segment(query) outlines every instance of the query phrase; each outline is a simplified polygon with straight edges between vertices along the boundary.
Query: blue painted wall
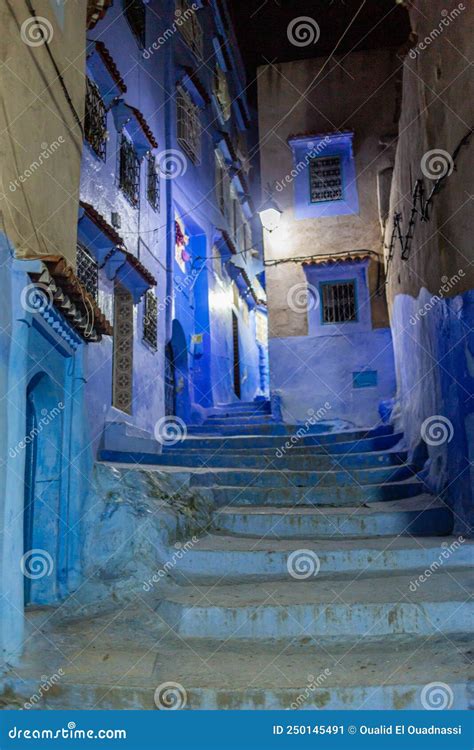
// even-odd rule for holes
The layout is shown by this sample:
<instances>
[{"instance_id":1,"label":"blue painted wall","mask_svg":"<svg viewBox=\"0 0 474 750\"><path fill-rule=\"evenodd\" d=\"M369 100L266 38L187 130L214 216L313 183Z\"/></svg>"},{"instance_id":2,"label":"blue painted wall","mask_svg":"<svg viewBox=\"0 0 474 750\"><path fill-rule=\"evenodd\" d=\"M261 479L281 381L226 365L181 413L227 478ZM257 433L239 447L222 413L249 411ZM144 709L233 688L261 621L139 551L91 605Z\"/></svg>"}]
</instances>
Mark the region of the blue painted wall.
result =
<instances>
[{"instance_id":1,"label":"blue painted wall","mask_svg":"<svg viewBox=\"0 0 474 750\"><path fill-rule=\"evenodd\" d=\"M412 453L425 463L425 482L435 492L445 491L449 503L454 511L455 533L469 533L465 525L473 523L474 479L473 464L474 452L474 290L448 299L435 298L429 291L423 288L417 298L400 294L395 297L392 312L392 321L397 368L398 402L395 412L397 420L405 431L406 439Z\"/></svg>"}]
</instances>

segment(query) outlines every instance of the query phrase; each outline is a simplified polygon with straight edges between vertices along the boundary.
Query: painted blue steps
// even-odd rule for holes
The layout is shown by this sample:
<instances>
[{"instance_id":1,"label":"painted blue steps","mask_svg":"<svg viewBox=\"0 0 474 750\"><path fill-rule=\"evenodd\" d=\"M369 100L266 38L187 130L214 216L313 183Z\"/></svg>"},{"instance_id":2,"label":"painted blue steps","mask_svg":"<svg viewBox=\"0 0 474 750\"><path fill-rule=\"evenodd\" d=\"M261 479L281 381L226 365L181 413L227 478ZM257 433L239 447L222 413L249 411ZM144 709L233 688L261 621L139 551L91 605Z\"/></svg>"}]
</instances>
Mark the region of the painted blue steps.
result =
<instances>
[{"instance_id":1,"label":"painted blue steps","mask_svg":"<svg viewBox=\"0 0 474 750\"><path fill-rule=\"evenodd\" d=\"M344 506L349 507L379 502L389 502L423 494L425 490L422 482L409 480L403 482L369 485L298 487L278 487L256 486L252 487L242 486L212 486L211 490L216 506L254 505L259 506L284 506L288 507L301 506Z\"/></svg>"},{"instance_id":2,"label":"painted blue steps","mask_svg":"<svg viewBox=\"0 0 474 750\"><path fill-rule=\"evenodd\" d=\"M321 471L286 471L269 467L263 470L247 469L235 470L222 468L213 470L206 470L194 473L191 482L192 486L217 486L222 485L251 488L256 487L271 487L277 490L282 487L298 488L303 487L342 486L350 487L354 486L400 482L416 476L415 466L408 464L395 467L357 468Z\"/></svg>"},{"instance_id":3,"label":"painted blue steps","mask_svg":"<svg viewBox=\"0 0 474 750\"><path fill-rule=\"evenodd\" d=\"M200 538L186 554L176 561L173 570L173 577L184 584L195 583L217 584L234 582L240 585L254 581L263 582L273 580L291 581L291 556L301 557L310 567L317 560L317 574L319 582L328 579L335 580L350 575L353 579L389 573L429 569L434 560L443 560L443 571L467 568L473 559L474 542L466 542L444 560L445 542L440 537L415 539L410 536L401 536L388 543L385 537L370 537L315 539L279 539L239 537L230 535L210 533ZM300 572L305 572L304 562Z\"/></svg>"},{"instance_id":4,"label":"painted blue steps","mask_svg":"<svg viewBox=\"0 0 474 750\"><path fill-rule=\"evenodd\" d=\"M302 638L338 640L363 638L368 635L389 638L395 635L430 636L441 632L447 635L470 632L474 612L474 598L468 596L474 590L474 580L470 570L461 568L456 570L439 570L414 591L409 586L418 573L395 573L365 577L349 574L349 578L297 580L257 582L236 584L208 585L195 582L190 586L182 586L158 605L157 614L180 637L214 638L221 641L229 639L258 641L272 639L283 641Z\"/></svg>"},{"instance_id":5,"label":"painted blue steps","mask_svg":"<svg viewBox=\"0 0 474 750\"><path fill-rule=\"evenodd\" d=\"M453 526L453 518L451 510L439 499L425 494L405 499L347 508L335 507L312 507L302 506L289 508L270 506L224 506L214 512L214 528L217 532L240 537L272 539L296 539L378 537L408 535L429 536L450 534Z\"/></svg>"}]
</instances>

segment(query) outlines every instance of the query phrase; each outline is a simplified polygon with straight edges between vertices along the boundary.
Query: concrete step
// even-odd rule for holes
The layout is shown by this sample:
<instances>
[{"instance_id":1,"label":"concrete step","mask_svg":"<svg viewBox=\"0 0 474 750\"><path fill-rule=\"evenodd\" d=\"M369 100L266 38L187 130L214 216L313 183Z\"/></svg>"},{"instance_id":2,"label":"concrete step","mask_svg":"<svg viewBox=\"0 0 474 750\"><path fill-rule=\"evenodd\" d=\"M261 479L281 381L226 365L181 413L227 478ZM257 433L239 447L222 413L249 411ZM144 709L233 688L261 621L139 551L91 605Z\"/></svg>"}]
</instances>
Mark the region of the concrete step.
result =
<instances>
[{"instance_id":1,"label":"concrete step","mask_svg":"<svg viewBox=\"0 0 474 750\"><path fill-rule=\"evenodd\" d=\"M270 402L265 400L257 400L259 401L247 402L243 402L239 401L226 404L217 404L214 408L216 411L238 413L242 412L247 413L270 412L271 409Z\"/></svg>"},{"instance_id":2,"label":"concrete step","mask_svg":"<svg viewBox=\"0 0 474 750\"><path fill-rule=\"evenodd\" d=\"M389 503L372 503L370 507L338 508L313 508L299 507L288 509L272 507L236 507L222 508L214 513L214 525L217 530L226 533L247 537L311 539L315 537L333 537L387 536L409 534L428 536L435 535L443 535L451 533L453 522L451 510L440 500L428 495L421 495L405 500L395 500Z\"/></svg>"},{"instance_id":3,"label":"concrete step","mask_svg":"<svg viewBox=\"0 0 474 750\"><path fill-rule=\"evenodd\" d=\"M297 471L266 469L260 470L250 469L232 470L234 469L199 470L194 473L191 480L192 486L207 486L226 485L250 487L271 487L275 488L286 487L345 486L379 484L402 481L416 476L415 466L407 464L396 467L381 467L365 469L344 469L337 471Z\"/></svg>"},{"instance_id":4,"label":"concrete step","mask_svg":"<svg viewBox=\"0 0 474 750\"><path fill-rule=\"evenodd\" d=\"M242 449L255 453L263 449L268 449L275 452L279 450L283 452L291 451L310 446L317 452L330 454L372 452L388 450L397 445L403 438L403 433L385 433L372 435L370 431L358 433L327 433L315 435L305 434L296 439L296 444L290 445L291 433L284 440L280 435L240 436L220 436L210 437L205 435L200 437L190 436L172 446L173 451L194 449L225 450L233 452ZM170 449L165 447L163 453ZM284 448L287 443L289 448Z\"/></svg>"},{"instance_id":5,"label":"concrete step","mask_svg":"<svg viewBox=\"0 0 474 750\"><path fill-rule=\"evenodd\" d=\"M234 455L228 451L217 452L209 450L177 451L170 450L157 457L153 456L151 462L156 465L185 467L190 469L207 467L212 468L273 469L299 471L331 470L357 468L374 468L384 466L398 466L406 462L408 454L402 451L394 451L334 456L308 452L312 449L308 447L306 453L293 454L276 457L273 453L269 455L259 453L255 455L250 452L243 455ZM129 462L134 459L147 464L150 458L142 454L122 453L114 452L114 460L121 460Z\"/></svg>"},{"instance_id":6,"label":"concrete step","mask_svg":"<svg viewBox=\"0 0 474 750\"><path fill-rule=\"evenodd\" d=\"M416 582L425 569L407 574L393 574L343 580L314 578L310 580L243 584L230 584L208 587L197 583L184 587L158 604L156 613L180 637L199 636L223 641L230 638L259 640L272 638L279 640L310 638L335 640L371 636L383 637L398 634L426 635L464 633L470 632L474 610L472 598L473 578L470 570L438 570L417 587Z\"/></svg>"},{"instance_id":7,"label":"concrete step","mask_svg":"<svg viewBox=\"0 0 474 750\"><path fill-rule=\"evenodd\" d=\"M170 575L179 582L223 583L232 582L243 584L251 581L294 580L292 573L317 574L319 580L344 576L349 581L361 575L421 570L427 569L434 561L445 569L457 569L468 566L474 557L474 542L460 542L453 538L445 538L442 542L439 537L420 539L398 537L388 540L384 538L328 539L260 539L242 538L221 534L207 534L201 538L177 561ZM170 548L170 558L175 550Z\"/></svg>"},{"instance_id":8,"label":"concrete step","mask_svg":"<svg viewBox=\"0 0 474 750\"><path fill-rule=\"evenodd\" d=\"M176 684L177 697L183 696L183 708L193 710L265 710L310 709L397 710L426 708L426 684L443 683L450 687L446 697L454 711L472 708L469 696L472 644L469 634L450 634L448 649L446 638L438 634L428 637L390 635L387 639L367 638L339 643L302 639L282 645L280 641L219 641L207 639L185 639L153 630L148 608L141 612L139 600L133 607L103 616L66 622L59 626L49 624L27 641L27 652L22 664L0 682L0 694L3 707L10 701L13 708L20 708L26 703L39 710L70 710L79 706L84 710L156 710L154 699L156 688L170 682ZM57 674L60 668L62 676L52 689L39 691L45 675ZM39 703L30 703L33 695L42 695Z\"/></svg>"},{"instance_id":9,"label":"concrete step","mask_svg":"<svg viewBox=\"0 0 474 750\"><path fill-rule=\"evenodd\" d=\"M351 431L336 431L332 432L322 431L316 425L308 429L303 426L289 426L282 423L273 422L266 425L256 425L240 426L231 425L227 426L223 425L217 430L215 425L188 425L188 434L194 436L198 435L204 438L215 435L215 439L225 437L237 440L245 437L249 446L249 440L258 437L279 439L281 444L281 436L294 436L297 441L308 437L318 438L321 443L344 442L370 437L392 434L394 430L389 426L381 426L377 428L369 428ZM299 438L297 434L299 429Z\"/></svg>"},{"instance_id":10,"label":"concrete step","mask_svg":"<svg viewBox=\"0 0 474 750\"><path fill-rule=\"evenodd\" d=\"M222 426L234 428L236 432L242 427L253 425L261 425L276 424L271 415L263 414L256 415L252 413L246 414L242 414L223 415L211 415L204 421L203 426L208 427L220 427Z\"/></svg>"},{"instance_id":11,"label":"concrete step","mask_svg":"<svg viewBox=\"0 0 474 750\"><path fill-rule=\"evenodd\" d=\"M373 502L384 502L412 497L424 493L424 485L419 481L408 481L378 485L352 486L283 487L213 486L211 490L216 505L220 507L225 505L236 506L248 505L269 506L351 506L369 504Z\"/></svg>"}]
</instances>

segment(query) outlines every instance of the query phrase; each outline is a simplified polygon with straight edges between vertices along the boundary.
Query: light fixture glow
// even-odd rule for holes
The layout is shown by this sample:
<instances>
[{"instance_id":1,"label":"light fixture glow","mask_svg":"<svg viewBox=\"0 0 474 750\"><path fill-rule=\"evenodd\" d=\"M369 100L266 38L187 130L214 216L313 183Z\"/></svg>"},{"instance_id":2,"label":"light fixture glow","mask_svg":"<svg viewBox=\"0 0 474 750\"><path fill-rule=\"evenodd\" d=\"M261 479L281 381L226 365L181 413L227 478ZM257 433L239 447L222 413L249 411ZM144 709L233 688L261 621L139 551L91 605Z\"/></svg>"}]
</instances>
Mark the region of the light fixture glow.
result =
<instances>
[{"instance_id":1,"label":"light fixture glow","mask_svg":"<svg viewBox=\"0 0 474 750\"><path fill-rule=\"evenodd\" d=\"M268 197L267 199L259 211L260 218L263 228L269 232L273 232L279 226L282 214L282 211L274 199L270 187L268 190Z\"/></svg>"}]
</instances>

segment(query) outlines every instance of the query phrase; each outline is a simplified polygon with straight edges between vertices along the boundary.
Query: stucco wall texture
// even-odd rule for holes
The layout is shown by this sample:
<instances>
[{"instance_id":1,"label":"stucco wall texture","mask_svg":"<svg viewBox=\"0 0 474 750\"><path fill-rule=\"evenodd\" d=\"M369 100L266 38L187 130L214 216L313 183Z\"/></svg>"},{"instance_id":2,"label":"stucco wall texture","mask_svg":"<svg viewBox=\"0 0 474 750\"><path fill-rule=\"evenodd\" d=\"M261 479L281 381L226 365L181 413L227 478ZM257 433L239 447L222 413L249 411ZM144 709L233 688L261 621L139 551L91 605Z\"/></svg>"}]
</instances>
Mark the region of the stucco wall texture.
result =
<instances>
[{"instance_id":1,"label":"stucco wall texture","mask_svg":"<svg viewBox=\"0 0 474 750\"><path fill-rule=\"evenodd\" d=\"M354 131L354 154L359 200L359 214L299 220L294 219L294 185L292 180L275 195L283 214L280 228L265 238L265 260L344 252L359 249L367 249L381 253L382 247L377 198L377 173L391 165L393 158L391 150L379 145L396 132L397 106L397 58L393 51L367 51L336 58L328 66L322 58L265 66L259 69L259 120L261 155L262 185L284 181L294 166L292 150L287 143L288 136L303 134L323 134L344 131ZM270 336L298 336L307 334L307 316L287 310L287 292L294 285L305 281L301 265L290 263L267 268L270 326ZM385 306L377 304L373 309L374 325L387 325Z\"/></svg>"},{"instance_id":2,"label":"stucco wall texture","mask_svg":"<svg viewBox=\"0 0 474 750\"><path fill-rule=\"evenodd\" d=\"M438 491L444 488L455 511L455 527L466 532L465 523L472 517L473 477L469 467L469 451L472 456L474 403L474 337L472 331L473 246L472 207L473 182L472 165L472 140L461 149L451 171L449 160L459 143L474 124L474 102L472 78L468 62L474 31L474 7L466 1L447 9L441 0L424 3L416 0L408 5L414 36L413 46L404 59L402 108L391 198L391 212L386 230L386 242L391 234L394 212L401 212L404 233L407 227L414 179L422 178L428 195L435 183L422 168L422 159L434 149L439 156L437 168L443 170L443 161L451 172L433 201L429 221L417 223L408 260L403 260L397 246L388 271L388 291L397 373L399 418L412 451L424 443L428 454L427 478L431 487ZM442 430L427 445L422 436L430 422Z\"/></svg>"}]
</instances>

